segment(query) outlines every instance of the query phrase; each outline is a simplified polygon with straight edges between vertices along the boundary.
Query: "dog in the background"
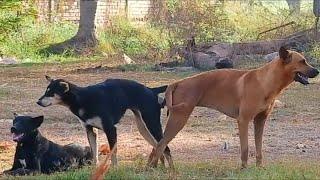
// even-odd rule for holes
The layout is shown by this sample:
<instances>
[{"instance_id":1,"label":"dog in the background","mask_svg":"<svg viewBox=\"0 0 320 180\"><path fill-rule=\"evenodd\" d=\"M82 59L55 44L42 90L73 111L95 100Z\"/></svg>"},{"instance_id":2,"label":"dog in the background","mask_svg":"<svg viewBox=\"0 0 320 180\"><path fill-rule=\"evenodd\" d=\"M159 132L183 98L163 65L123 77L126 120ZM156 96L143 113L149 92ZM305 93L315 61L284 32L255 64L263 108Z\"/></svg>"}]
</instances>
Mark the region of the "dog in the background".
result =
<instances>
[{"instance_id":1,"label":"dog in the background","mask_svg":"<svg viewBox=\"0 0 320 180\"><path fill-rule=\"evenodd\" d=\"M16 150L14 158L14 162L12 168L3 172L4 175L27 175L37 173L44 173L49 174L58 171L63 171L67 170L71 168L77 168L87 164L90 164L92 159L92 155L89 147L83 147L79 145L75 144L70 144L63 146L55 143L43 137L38 129L42 123L44 118L43 116L34 117L28 116L23 116L15 114L15 117L13 121L13 125L11 128L11 132L13 137L13 141L17 142Z\"/></svg>"},{"instance_id":2,"label":"dog in the background","mask_svg":"<svg viewBox=\"0 0 320 180\"><path fill-rule=\"evenodd\" d=\"M109 79L101 83L85 87L81 87L61 79L53 79L47 76L46 77L49 83L49 84L43 96L38 100L37 104L43 107L46 107L59 104L67 107L78 117L80 122L86 131L88 140L93 154L93 160L96 164L98 161L97 134L93 129L96 128L104 131L107 137L110 149L114 152L111 157L113 166L117 164L116 152L117 133L116 125L128 109L134 113L139 132L146 139L148 143L154 147L156 147L158 142L163 137L163 133L160 118L163 102L159 102L158 94L164 92L168 86L164 86L153 88L149 88L135 81L123 79ZM163 154L161 156L161 162L164 163L163 157L166 157L169 165L173 165L169 147L166 147Z\"/></svg>"}]
</instances>

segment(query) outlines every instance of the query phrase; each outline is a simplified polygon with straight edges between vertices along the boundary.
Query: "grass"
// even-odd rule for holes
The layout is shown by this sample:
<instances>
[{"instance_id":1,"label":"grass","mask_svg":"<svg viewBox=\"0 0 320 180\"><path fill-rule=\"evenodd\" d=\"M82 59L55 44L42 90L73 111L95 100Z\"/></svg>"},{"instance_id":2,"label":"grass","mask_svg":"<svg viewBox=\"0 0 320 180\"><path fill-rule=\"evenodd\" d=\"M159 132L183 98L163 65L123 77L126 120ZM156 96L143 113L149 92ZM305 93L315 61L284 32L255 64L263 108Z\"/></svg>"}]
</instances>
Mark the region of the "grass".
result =
<instances>
[{"instance_id":1,"label":"grass","mask_svg":"<svg viewBox=\"0 0 320 180\"><path fill-rule=\"evenodd\" d=\"M104 179L135 179L139 180L150 179L278 179L317 179L320 175L320 170L316 162L295 162L286 160L275 163L268 164L263 168L259 168L252 166L244 170L240 170L235 162L225 161L208 162L198 163L182 163L180 162L176 163L175 171L173 172L166 168L159 167L155 169L145 169L145 165L139 160L132 162L121 163L117 168L112 168L105 177ZM73 170L66 172L57 173L50 175L43 175L14 178L16 179L31 179L64 180L88 179L93 169L90 167L85 167L78 170Z\"/></svg>"},{"instance_id":2,"label":"grass","mask_svg":"<svg viewBox=\"0 0 320 180\"><path fill-rule=\"evenodd\" d=\"M0 85L0 99L7 97L10 93L11 92L5 89L2 89Z\"/></svg>"},{"instance_id":3,"label":"grass","mask_svg":"<svg viewBox=\"0 0 320 180\"><path fill-rule=\"evenodd\" d=\"M287 26L261 35L259 39L268 39L279 38L284 37L290 34L307 28L307 29L312 27L314 23L314 16L312 12L312 1L302 1L301 10L300 15L295 15L290 12L287 8L287 4L285 1L269 2L252 1L251 6L249 4L251 3L244 3L231 1L226 3L225 7L229 18L234 25L234 34L230 35L228 39L230 42L249 41L255 41L258 37L259 33L290 22L295 22L294 26Z\"/></svg>"}]
</instances>

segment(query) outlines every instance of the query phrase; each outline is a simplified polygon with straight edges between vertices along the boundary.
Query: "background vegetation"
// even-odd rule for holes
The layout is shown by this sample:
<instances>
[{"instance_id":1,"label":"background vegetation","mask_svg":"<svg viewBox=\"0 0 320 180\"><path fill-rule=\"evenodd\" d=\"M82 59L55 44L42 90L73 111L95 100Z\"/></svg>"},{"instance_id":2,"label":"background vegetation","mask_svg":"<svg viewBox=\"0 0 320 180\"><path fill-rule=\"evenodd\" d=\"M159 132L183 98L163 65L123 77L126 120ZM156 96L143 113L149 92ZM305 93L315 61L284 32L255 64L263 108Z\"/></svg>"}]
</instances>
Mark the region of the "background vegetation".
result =
<instances>
[{"instance_id":1,"label":"background vegetation","mask_svg":"<svg viewBox=\"0 0 320 180\"><path fill-rule=\"evenodd\" d=\"M288 9L285 1L274 3L264 3L260 1L250 1L250 3L245 3L237 1L227 1L223 4L214 5L210 4L208 0L184 1L180 0L168 0L164 1L164 7L161 12L162 18L154 19L149 23L137 26L128 21L125 17L115 17L109 27L102 29L98 29L98 33L99 45L90 56L85 56L78 57L67 53L60 55L51 55L42 54L40 50L51 44L61 42L72 37L77 32L77 25L66 22L52 23L39 23L36 19L36 9L32 6L34 2L24 3L18 0L0 1L0 53L6 56L11 56L15 57L22 62L60 62L78 60L89 60L102 59L109 56L123 53L140 60L151 63L155 61L163 61L167 59L170 49L183 44L188 37L195 36L197 43L206 42L242 42L256 40L260 32L293 21L294 24L280 30L265 34L259 39L269 39L282 37L299 30L311 28L314 22L314 17L312 11L312 1L302 1L301 10L300 15L295 15ZM319 46L315 44L314 49L310 49L313 55L319 57L318 51Z\"/></svg>"}]
</instances>

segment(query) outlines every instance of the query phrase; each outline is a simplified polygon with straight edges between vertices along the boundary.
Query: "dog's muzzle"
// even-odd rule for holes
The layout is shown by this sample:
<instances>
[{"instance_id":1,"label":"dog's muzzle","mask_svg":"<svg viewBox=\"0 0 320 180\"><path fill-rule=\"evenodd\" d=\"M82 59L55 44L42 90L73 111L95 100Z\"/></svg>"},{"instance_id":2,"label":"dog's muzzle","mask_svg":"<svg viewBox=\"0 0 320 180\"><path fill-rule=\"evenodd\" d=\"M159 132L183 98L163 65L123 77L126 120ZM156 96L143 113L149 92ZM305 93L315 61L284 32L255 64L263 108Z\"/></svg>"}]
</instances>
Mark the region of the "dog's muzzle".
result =
<instances>
[{"instance_id":1,"label":"dog's muzzle","mask_svg":"<svg viewBox=\"0 0 320 180\"><path fill-rule=\"evenodd\" d=\"M301 83L301 84L305 85L309 84L308 78L312 78L316 77L319 73L319 71L317 69L313 68L312 69L305 73L297 72L295 75L294 80Z\"/></svg>"},{"instance_id":2,"label":"dog's muzzle","mask_svg":"<svg viewBox=\"0 0 320 180\"><path fill-rule=\"evenodd\" d=\"M319 73L319 72L316 68L312 68L307 74L307 75L309 78L313 78L317 76Z\"/></svg>"},{"instance_id":3,"label":"dog's muzzle","mask_svg":"<svg viewBox=\"0 0 320 180\"><path fill-rule=\"evenodd\" d=\"M45 97L41 97L36 103L41 106L44 107L50 106L51 104L48 100L44 100L47 99Z\"/></svg>"},{"instance_id":4,"label":"dog's muzzle","mask_svg":"<svg viewBox=\"0 0 320 180\"><path fill-rule=\"evenodd\" d=\"M15 127L12 127L11 130L12 137L13 141L17 142L21 141L24 136L24 133L19 133Z\"/></svg>"}]
</instances>

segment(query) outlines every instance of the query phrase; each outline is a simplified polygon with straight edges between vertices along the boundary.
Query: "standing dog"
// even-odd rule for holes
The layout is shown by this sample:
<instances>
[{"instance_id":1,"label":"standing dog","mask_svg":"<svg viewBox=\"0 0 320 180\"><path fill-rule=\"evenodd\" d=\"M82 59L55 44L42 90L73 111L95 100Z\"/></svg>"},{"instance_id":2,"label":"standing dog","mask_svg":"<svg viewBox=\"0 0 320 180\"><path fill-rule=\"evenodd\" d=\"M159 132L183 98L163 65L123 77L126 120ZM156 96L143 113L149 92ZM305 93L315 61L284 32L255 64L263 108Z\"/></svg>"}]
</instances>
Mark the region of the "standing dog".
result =
<instances>
[{"instance_id":1,"label":"standing dog","mask_svg":"<svg viewBox=\"0 0 320 180\"><path fill-rule=\"evenodd\" d=\"M10 170L2 172L7 175L24 175L36 173L52 173L56 171L61 171L66 170L72 167L79 167L86 164L90 162L92 158L92 155L89 147L84 148L79 145L71 144L64 146L59 145L48 140L42 136L38 129L43 121L43 116L36 117L24 116L18 116L16 113L13 121L13 125L11 128L11 132L13 135L13 140L17 143L13 166Z\"/></svg>"},{"instance_id":2,"label":"standing dog","mask_svg":"<svg viewBox=\"0 0 320 180\"><path fill-rule=\"evenodd\" d=\"M44 95L38 100L37 104L41 106L46 107L57 104L63 105L69 108L79 119L86 131L88 139L93 155L95 164L98 162L98 152L96 140L97 136L93 129L94 127L104 131L108 140L110 149L116 148L115 146L117 139L116 125L125 113L127 109L131 109L134 113L139 132L154 148L163 136L163 133L160 120L161 109L163 106L158 101L158 94L164 92L167 86L164 86L156 88L149 88L134 81L119 79L110 79L98 84L86 87L80 87L61 79L54 80L47 76L46 78L49 82L49 84ZM167 147L164 152L164 154L169 163L172 164L172 162L169 148ZM116 150L112 157L112 164L117 165L116 154Z\"/></svg>"},{"instance_id":3,"label":"standing dog","mask_svg":"<svg viewBox=\"0 0 320 180\"><path fill-rule=\"evenodd\" d=\"M185 125L195 106L207 107L215 109L237 120L239 131L241 152L242 168L247 167L248 151L248 123L253 120L254 126L256 153L256 163L259 167L262 162L262 139L265 122L268 116L272 111L276 97L290 84L294 81L300 82L305 85L309 83L307 78L313 78L319 74L319 71L311 66L307 63L305 57L297 52L288 50L281 46L279 52L279 57L262 67L257 69L249 70L216 70L207 72L178 81L168 86L165 94L166 104L169 110L169 115L163 139L159 143L155 151L153 158L149 162L149 166L153 166L167 145Z\"/></svg>"}]
</instances>

